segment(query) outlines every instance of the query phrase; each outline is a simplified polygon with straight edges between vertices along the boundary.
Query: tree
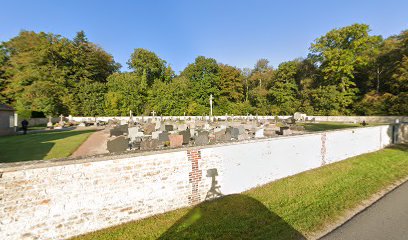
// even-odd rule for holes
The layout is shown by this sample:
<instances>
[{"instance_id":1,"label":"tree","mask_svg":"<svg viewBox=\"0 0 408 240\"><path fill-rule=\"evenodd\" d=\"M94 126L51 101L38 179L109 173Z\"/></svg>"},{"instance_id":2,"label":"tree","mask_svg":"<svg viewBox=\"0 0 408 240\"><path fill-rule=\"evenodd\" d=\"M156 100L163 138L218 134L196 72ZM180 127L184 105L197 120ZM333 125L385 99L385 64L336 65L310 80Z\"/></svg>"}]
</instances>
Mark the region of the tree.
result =
<instances>
[{"instance_id":1,"label":"tree","mask_svg":"<svg viewBox=\"0 0 408 240\"><path fill-rule=\"evenodd\" d=\"M166 70L166 62L158 57L155 53L142 48L138 48L131 54L131 58L128 62L129 68L134 70L134 71L137 76L141 76L145 75L149 87L154 81L156 79L164 80L164 74Z\"/></svg>"},{"instance_id":2,"label":"tree","mask_svg":"<svg viewBox=\"0 0 408 240\"><path fill-rule=\"evenodd\" d=\"M310 57L316 60L322 72L325 85L331 85L336 86L342 92L344 96L350 98L343 102L344 104L343 108L348 107L353 102L357 92L356 84L354 80L357 69L361 68L367 65L370 59L369 54L373 47L377 46L381 39L379 36L369 36L369 26L364 24L354 24L354 25L332 30L325 35L317 39L312 45L310 49L312 53Z\"/></svg>"},{"instance_id":3,"label":"tree","mask_svg":"<svg viewBox=\"0 0 408 240\"><path fill-rule=\"evenodd\" d=\"M130 110L132 110L134 114L141 115L147 112L145 110L147 95L145 90L141 88L142 78L134 73L115 73L108 77L107 88L108 91L105 97L106 114L114 116L124 115L128 115Z\"/></svg>"},{"instance_id":4,"label":"tree","mask_svg":"<svg viewBox=\"0 0 408 240\"><path fill-rule=\"evenodd\" d=\"M20 105L19 109L26 109L20 106L26 100L22 99L30 86L38 82L46 82L64 89L65 95L59 98L60 103L56 105L60 108L53 112L70 112L74 114L80 114L77 98L78 86L82 81L93 82L106 82L106 78L111 74L119 69L120 65L115 62L112 56L99 47L87 40L83 31L79 32L73 41L63 37L49 33L38 33L27 31L22 31L19 35L4 43L4 48L7 53L7 64L3 69L7 84L7 86L2 92L8 99L12 99L11 104L16 106L18 102ZM43 87L45 83L41 83Z\"/></svg>"},{"instance_id":5,"label":"tree","mask_svg":"<svg viewBox=\"0 0 408 240\"><path fill-rule=\"evenodd\" d=\"M220 94L219 94L221 99L222 98L226 101L235 102L239 102L243 100L244 95L244 88L243 83L244 77L239 69L236 68L228 65L220 64Z\"/></svg>"},{"instance_id":6,"label":"tree","mask_svg":"<svg viewBox=\"0 0 408 240\"><path fill-rule=\"evenodd\" d=\"M204 114L209 114L209 98L211 94L214 96L214 104L217 105L220 103L218 98L220 93L220 68L218 64L215 59L200 56L196 58L194 63L188 65L182 72L179 76L185 77L192 82L192 88L191 97L199 107L197 108L200 112L199 115Z\"/></svg>"}]
</instances>

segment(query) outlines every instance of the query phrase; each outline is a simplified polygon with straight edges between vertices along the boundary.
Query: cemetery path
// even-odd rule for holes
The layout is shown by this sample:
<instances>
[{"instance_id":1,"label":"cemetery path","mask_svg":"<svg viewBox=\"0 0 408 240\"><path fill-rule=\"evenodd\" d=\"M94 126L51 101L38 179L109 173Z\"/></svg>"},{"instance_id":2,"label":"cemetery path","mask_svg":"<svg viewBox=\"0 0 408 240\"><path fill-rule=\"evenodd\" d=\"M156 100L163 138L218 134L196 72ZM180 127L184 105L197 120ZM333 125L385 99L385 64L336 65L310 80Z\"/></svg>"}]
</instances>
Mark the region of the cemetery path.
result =
<instances>
[{"instance_id":1,"label":"cemetery path","mask_svg":"<svg viewBox=\"0 0 408 240\"><path fill-rule=\"evenodd\" d=\"M386 239L391 240L407 239L408 233L408 210L407 206L408 200L408 181L398 187L375 203L364 211L360 213L341 226L319 240L357 239L362 240Z\"/></svg>"},{"instance_id":2,"label":"cemetery path","mask_svg":"<svg viewBox=\"0 0 408 240\"><path fill-rule=\"evenodd\" d=\"M102 130L99 131L97 131L91 135L89 137L71 156L72 157L77 157L94 155L108 153L106 143L107 145L107 140L110 134Z\"/></svg>"}]
</instances>

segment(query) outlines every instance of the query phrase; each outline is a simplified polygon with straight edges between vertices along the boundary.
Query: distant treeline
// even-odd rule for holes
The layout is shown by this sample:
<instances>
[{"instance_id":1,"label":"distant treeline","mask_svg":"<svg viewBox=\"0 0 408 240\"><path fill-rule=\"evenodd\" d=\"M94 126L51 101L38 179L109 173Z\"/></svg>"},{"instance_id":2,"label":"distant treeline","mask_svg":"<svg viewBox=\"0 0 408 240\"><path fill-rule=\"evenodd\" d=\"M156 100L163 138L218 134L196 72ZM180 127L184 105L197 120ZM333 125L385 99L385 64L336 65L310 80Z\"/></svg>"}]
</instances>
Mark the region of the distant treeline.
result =
<instances>
[{"instance_id":1,"label":"distant treeline","mask_svg":"<svg viewBox=\"0 0 408 240\"><path fill-rule=\"evenodd\" d=\"M218 115L231 114L288 115L298 111L311 115L408 115L408 30L404 31L397 35L384 39L380 36L369 35L369 26L364 24L356 24L338 29L333 29L325 35L318 38L311 44L309 56L282 63L276 68L271 67L267 59L259 59L253 69L241 69L228 65L219 63L215 59L199 56L177 76L168 63L149 50L138 48L132 53L128 62L130 72L119 72L120 66L109 53L87 39L83 31L77 33L76 37L72 40L51 33L23 31L17 36L0 44L0 101L14 106L20 114L26 117L39 112L47 116L63 114L94 116L111 115L128 115L131 109L135 115L148 115L154 110L159 115L201 115L209 113L209 97L211 93L214 97L214 114Z\"/></svg>"}]
</instances>

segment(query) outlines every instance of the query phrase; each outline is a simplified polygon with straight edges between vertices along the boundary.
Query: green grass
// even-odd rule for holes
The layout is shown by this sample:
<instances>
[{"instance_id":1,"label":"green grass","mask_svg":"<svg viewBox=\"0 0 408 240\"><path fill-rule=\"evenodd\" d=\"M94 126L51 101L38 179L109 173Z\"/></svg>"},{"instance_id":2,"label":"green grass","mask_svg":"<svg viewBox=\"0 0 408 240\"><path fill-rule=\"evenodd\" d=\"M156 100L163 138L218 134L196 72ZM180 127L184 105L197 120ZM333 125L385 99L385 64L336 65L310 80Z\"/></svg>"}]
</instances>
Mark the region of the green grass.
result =
<instances>
[{"instance_id":1,"label":"green grass","mask_svg":"<svg viewBox=\"0 0 408 240\"><path fill-rule=\"evenodd\" d=\"M155 216L145 219L102 230L75 238L79 240L94 239L199 239L302 239L321 230L329 224L344 215L347 211L356 207L364 200L368 199L386 187L398 180L408 176L408 145L401 145L352 158L267 184L240 194L226 196L217 200L202 203L192 208L186 208Z\"/></svg>"},{"instance_id":2,"label":"green grass","mask_svg":"<svg viewBox=\"0 0 408 240\"><path fill-rule=\"evenodd\" d=\"M0 163L35 160L39 160L68 157L89 137L93 130L86 130L84 131L70 131L48 132L12 136L0 137Z\"/></svg>"},{"instance_id":3,"label":"green grass","mask_svg":"<svg viewBox=\"0 0 408 240\"><path fill-rule=\"evenodd\" d=\"M305 126L305 130L310 132L321 131L331 130L349 128L358 127L362 127L362 125L361 124L345 123L325 122L322 122L318 123L303 123L299 124Z\"/></svg>"},{"instance_id":4,"label":"green grass","mask_svg":"<svg viewBox=\"0 0 408 240\"><path fill-rule=\"evenodd\" d=\"M28 129L29 130L43 130L47 129L47 124L38 124L40 125L30 126L29 124Z\"/></svg>"}]
</instances>

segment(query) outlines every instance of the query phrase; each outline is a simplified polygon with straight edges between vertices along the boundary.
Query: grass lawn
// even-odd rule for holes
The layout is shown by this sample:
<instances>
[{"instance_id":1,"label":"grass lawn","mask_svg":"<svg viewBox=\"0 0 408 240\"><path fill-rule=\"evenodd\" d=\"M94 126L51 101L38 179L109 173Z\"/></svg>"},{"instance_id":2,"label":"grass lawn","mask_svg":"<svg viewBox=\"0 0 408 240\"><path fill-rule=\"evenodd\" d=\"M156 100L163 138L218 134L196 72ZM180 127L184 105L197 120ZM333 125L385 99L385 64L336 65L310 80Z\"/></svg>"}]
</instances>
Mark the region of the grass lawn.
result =
<instances>
[{"instance_id":1,"label":"grass lawn","mask_svg":"<svg viewBox=\"0 0 408 240\"><path fill-rule=\"evenodd\" d=\"M47 159L69 157L95 130L73 131L46 132L23 135L21 135L0 137L0 163Z\"/></svg>"},{"instance_id":2,"label":"grass lawn","mask_svg":"<svg viewBox=\"0 0 408 240\"><path fill-rule=\"evenodd\" d=\"M360 127L362 127L362 125L357 123L356 124L350 123L345 123L327 122L321 122L317 123L301 123L299 124L304 126L306 131L312 132L319 131L331 130L347 128Z\"/></svg>"},{"instance_id":3,"label":"grass lawn","mask_svg":"<svg viewBox=\"0 0 408 240\"><path fill-rule=\"evenodd\" d=\"M394 147L352 158L267 184L240 194L226 196L217 200L202 203L192 208L186 208L158 215L145 219L102 230L75 238L79 240L92 239L213 239L303 239L318 231L345 214L347 210L355 208L364 200L369 198L387 186L402 178L408 176L408 145L400 145Z\"/></svg>"}]
</instances>

